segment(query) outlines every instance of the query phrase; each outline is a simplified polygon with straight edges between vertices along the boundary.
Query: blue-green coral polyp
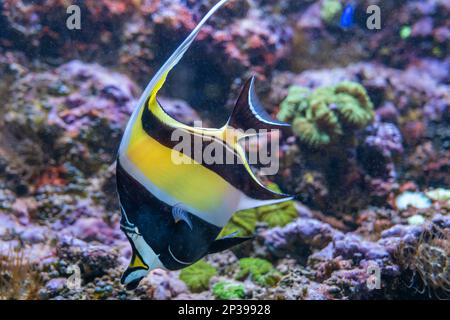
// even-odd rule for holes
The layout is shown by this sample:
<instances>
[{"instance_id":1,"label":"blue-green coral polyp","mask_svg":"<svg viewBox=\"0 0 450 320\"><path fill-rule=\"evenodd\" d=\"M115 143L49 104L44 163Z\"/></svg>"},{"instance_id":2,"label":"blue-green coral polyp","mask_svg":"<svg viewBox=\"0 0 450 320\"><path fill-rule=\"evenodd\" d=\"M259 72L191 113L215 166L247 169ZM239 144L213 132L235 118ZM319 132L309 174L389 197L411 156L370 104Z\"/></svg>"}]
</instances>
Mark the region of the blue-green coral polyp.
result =
<instances>
[{"instance_id":1,"label":"blue-green coral polyp","mask_svg":"<svg viewBox=\"0 0 450 320\"><path fill-rule=\"evenodd\" d=\"M188 287L192 292L200 292L209 289L209 282L211 278L217 274L217 270L212 266L206 262L201 260L196 263L184 269L180 273L180 278Z\"/></svg>"},{"instance_id":2,"label":"blue-green coral polyp","mask_svg":"<svg viewBox=\"0 0 450 320\"><path fill-rule=\"evenodd\" d=\"M298 86L291 86L287 96L280 106L280 111L277 119L292 123L292 128L294 133L299 139L303 143L311 147L319 147L328 145L338 141L339 138L356 129L360 129L365 127L373 121L374 117L373 104L369 97L365 88L358 83L345 81L334 86L324 87L313 90Z\"/></svg>"},{"instance_id":3,"label":"blue-green coral polyp","mask_svg":"<svg viewBox=\"0 0 450 320\"><path fill-rule=\"evenodd\" d=\"M273 267L272 263L264 259L256 258L244 258L239 261L239 265L240 269L238 274L237 274L236 278L241 280L248 277L254 282L262 286L270 287L274 286L279 282L281 278L281 274Z\"/></svg>"}]
</instances>

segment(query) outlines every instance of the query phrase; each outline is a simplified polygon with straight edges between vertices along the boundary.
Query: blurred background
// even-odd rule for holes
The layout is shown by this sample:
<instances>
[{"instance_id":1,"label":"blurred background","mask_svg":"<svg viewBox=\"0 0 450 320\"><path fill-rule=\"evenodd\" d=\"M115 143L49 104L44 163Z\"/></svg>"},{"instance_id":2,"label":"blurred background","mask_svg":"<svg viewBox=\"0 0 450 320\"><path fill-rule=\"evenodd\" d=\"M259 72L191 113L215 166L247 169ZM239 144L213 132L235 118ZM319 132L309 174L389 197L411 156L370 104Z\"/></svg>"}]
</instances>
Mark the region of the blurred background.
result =
<instances>
[{"instance_id":1,"label":"blurred background","mask_svg":"<svg viewBox=\"0 0 450 320\"><path fill-rule=\"evenodd\" d=\"M181 272L153 271L136 291L126 291L118 282L131 254L128 242L118 227L120 216L115 188L115 156L127 120L148 81L212 6L216 0L108 0L86 1L52 0L0 0L0 250L0 299L428 299L447 298L450 290L449 247L450 174L450 93L449 86L450 2L445 0L398 1L280 0L232 0L213 17L169 79L162 92L161 103L170 114L189 125L200 119L210 127L221 127L228 118L245 79L257 75L256 89L265 107L274 117L292 124L292 130L283 134L280 154L281 170L276 176L260 177L273 189L299 195L298 201L236 213L223 233L257 234L254 240L232 250L212 255ZM68 28L72 22L79 18L79 28ZM381 28L368 28L379 20Z\"/></svg>"}]
</instances>

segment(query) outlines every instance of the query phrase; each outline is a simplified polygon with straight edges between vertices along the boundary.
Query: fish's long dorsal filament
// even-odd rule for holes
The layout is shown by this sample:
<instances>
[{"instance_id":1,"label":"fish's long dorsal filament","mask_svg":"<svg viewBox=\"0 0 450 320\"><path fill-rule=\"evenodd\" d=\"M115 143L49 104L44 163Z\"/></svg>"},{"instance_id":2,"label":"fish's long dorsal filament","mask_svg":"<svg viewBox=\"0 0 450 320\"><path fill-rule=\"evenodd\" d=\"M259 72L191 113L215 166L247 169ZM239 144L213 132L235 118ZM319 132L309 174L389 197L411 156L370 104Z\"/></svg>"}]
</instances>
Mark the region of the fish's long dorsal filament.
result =
<instances>
[{"instance_id":1,"label":"fish's long dorsal filament","mask_svg":"<svg viewBox=\"0 0 450 320\"><path fill-rule=\"evenodd\" d=\"M183 42L169 58L166 62L161 68L149 84L145 91L143 95L144 99L151 94L150 103L154 102L157 94L164 84L168 74L179 62L192 44L199 33L211 16L230 0L221 0L208 12L200 22Z\"/></svg>"},{"instance_id":2,"label":"fish's long dorsal filament","mask_svg":"<svg viewBox=\"0 0 450 320\"><path fill-rule=\"evenodd\" d=\"M142 108L146 106L146 101L148 101L148 106L154 114L164 120L171 122L171 117L164 112L156 100L158 93L164 84L170 71L177 65L191 45L203 27L213 14L217 11L230 0L221 0L207 13L201 21L169 58L159 70L149 83L140 98L138 103L138 107L134 110L129 122L128 122L120 148L120 153L124 152L129 140L134 123L138 120L139 116L142 112Z\"/></svg>"}]
</instances>

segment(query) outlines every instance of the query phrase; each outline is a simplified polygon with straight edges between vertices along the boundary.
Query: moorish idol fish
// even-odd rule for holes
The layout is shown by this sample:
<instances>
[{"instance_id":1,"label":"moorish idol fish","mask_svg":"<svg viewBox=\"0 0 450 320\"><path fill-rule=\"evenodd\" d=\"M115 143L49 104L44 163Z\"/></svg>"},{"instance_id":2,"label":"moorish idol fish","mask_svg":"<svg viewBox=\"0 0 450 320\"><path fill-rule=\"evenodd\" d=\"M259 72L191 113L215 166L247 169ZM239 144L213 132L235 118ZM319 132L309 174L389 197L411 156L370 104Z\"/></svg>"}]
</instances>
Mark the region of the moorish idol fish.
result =
<instances>
[{"instance_id":1,"label":"moorish idol fish","mask_svg":"<svg viewBox=\"0 0 450 320\"><path fill-rule=\"evenodd\" d=\"M215 5L186 39L169 58L150 82L141 97L129 121L119 148L117 163L117 186L121 210L121 229L126 235L132 247L131 262L121 278L121 283L126 285L128 289L135 289L141 280L150 271L157 268L176 270L184 268L194 263L208 254L219 252L250 239L249 237L238 237L233 234L218 239L218 236L235 211L292 200L288 195L275 193L265 187L253 174L244 153L244 148L237 142L246 137L244 131L248 129L280 129L289 125L271 119L256 97L253 78L246 83L238 99L229 121L220 129L209 129L189 126L177 121L166 113L158 101L157 96L169 73L181 59L199 33L202 27L215 12L229 0L222 0ZM230 155L241 159L233 164L208 164L191 161L177 165L171 160L174 152L180 157L189 158L189 155L174 149L176 143L170 138L175 130L180 130L191 137L200 136L208 139L202 139L202 149L214 144L221 147ZM225 135L236 137L233 139L224 139Z\"/></svg>"}]
</instances>

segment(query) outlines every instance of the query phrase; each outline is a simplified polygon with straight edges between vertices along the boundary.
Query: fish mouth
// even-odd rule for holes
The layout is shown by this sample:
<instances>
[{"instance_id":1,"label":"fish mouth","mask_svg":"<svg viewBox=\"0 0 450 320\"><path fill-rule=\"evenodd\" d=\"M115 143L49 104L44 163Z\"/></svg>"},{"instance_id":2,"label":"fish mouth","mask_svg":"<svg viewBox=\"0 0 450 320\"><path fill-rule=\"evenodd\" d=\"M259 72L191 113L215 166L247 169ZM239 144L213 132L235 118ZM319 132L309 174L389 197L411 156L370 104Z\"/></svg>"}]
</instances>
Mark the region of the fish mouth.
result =
<instances>
[{"instance_id":1,"label":"fish mouth","mask_svg":"<svg viewBox=\"0 0 450 320\"><path fill-rule=\"evenodd\" d=\"M126 290L135 290L139 285L139 284L143 278L144 277L136 279L125 285Z\"/></svg>"},{"instance_id":2,"label":"fish mouth","mask_svg":"<svg viewBox=\"0 0 450 320\"><path fill-rule=\"evenodd\" d=\"M132 269L128 268L124 273L120 279L120 283L125 286L127 290L132 290L136 289L143 278L147 275L148 271L147 269L143 268L134 268Z\"/></svg>"}]
</instances>

